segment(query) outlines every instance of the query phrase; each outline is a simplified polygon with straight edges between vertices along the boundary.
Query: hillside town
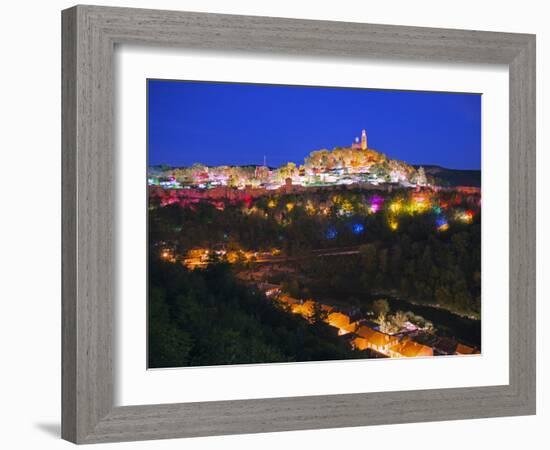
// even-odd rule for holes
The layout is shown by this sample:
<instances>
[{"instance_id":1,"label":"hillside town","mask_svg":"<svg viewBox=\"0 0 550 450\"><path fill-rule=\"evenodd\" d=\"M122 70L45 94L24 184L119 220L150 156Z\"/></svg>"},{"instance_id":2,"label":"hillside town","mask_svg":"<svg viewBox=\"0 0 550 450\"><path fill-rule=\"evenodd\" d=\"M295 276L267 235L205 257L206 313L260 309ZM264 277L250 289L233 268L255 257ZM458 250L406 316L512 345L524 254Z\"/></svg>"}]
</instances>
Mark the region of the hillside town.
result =
<instances>
[{"instance_id":1,"label":"hillside town","mask_svg":"<svg viewBox=\"0 0 550 450\"><path fill-rule=\"evenodd\" d=\"M159 186L166 189L212 189L222 187L241 189L258 189L271 191L287 187L309 187L347 185L361 185L366 186L393 185L397 187L423 187L429 184L423 168L417 169L401 161L390 159L385 155L368 147L366 130L362 130L361 138L357 137L349 147L336 147L331 151L324 149L311 152L300 165L290 162L274 169L267 165L265 156L263 165L235 166L219 166L211 167L198 163L190 167L175 168L159 166L149 167L148 184L152 186Z\"/></svg>"}]
</instances>

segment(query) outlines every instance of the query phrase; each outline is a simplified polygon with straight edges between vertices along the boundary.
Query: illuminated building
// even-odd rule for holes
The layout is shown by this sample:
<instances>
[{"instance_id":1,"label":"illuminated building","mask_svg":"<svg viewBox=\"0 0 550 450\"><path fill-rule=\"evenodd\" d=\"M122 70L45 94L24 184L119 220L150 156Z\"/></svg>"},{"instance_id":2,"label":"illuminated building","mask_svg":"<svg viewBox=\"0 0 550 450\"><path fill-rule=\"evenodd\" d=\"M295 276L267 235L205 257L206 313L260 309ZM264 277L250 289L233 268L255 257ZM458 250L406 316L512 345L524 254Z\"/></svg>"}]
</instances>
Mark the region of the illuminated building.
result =
<instances>
[{"instance_id":1,"label":"illuminated building","mask_svg":"<svg viewBox=\"0 0 550 450\"><path fill-rule=\"evenodd\" d=\"M405 337L399 342L389 348L389 354L391 358L408 357L433 356L433 350L432 348L414 341L407 337Z\"/></svg>"},{"instance_id":2,"label":"illuminated building","mask_svg":"<svg viewBox=\"0 0 550 450\"><path fill-rule=\"evenodd\" d=\"M457 355L479 354L479 351L474 348L464 344L459 343L456 348L455 353Z\"/></svg>"},{"instance_id":3,"label":"illuminated building","mask_svg":"<svg viewBox=\"0 0 550 450\"><path fill-rule=\"evenodd\" d=\"M351 322L348 316L340 312L331 312L327 317L326 321L329 325L338 329L338 334L343 335L355 332L357 325L355 322Z\"/></svg>"},{"instance_id":4,"label":"illuminated building","mask_svg":"<svg viewBox=\"0 0 550 450\"><path fill-rule=\"evenodd\" d=\"M395 345L399 342L398 337L392 336L375 330L367 326L363 325L355 333L358 337L352 341L355 348L361 350L370 349L389 356L389 348Z\"/></svg>"}]
</instances>

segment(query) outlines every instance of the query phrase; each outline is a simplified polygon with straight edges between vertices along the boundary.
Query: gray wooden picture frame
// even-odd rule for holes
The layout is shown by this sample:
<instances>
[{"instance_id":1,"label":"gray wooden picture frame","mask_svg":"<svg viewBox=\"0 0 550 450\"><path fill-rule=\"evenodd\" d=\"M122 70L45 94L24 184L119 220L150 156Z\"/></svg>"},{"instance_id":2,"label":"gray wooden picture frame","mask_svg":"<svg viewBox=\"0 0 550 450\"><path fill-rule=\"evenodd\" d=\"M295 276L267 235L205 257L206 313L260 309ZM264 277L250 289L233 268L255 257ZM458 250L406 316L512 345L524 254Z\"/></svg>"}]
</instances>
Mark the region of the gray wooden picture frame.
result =
<instances>
[{"instance_id":1,"label":"gray wooden picture frame","mask_svg":"<svg viewBox=\"0 0 550 450\"><path fill-rule=\"evenodd\" d=\"M76 6L62 12L62 424L62 438L77 443L86 443L265 432L535 414L535 35L256 17L89 6ZM498 386L244 400L114 407L113 398L113 323L114 299L113 224L114 208L113 67L114 45L128 43L201 49L356 58L384 58L442 62L458 62L507 65L509 69L510 181L509 384Z\"/></svg>"}]
</instances>

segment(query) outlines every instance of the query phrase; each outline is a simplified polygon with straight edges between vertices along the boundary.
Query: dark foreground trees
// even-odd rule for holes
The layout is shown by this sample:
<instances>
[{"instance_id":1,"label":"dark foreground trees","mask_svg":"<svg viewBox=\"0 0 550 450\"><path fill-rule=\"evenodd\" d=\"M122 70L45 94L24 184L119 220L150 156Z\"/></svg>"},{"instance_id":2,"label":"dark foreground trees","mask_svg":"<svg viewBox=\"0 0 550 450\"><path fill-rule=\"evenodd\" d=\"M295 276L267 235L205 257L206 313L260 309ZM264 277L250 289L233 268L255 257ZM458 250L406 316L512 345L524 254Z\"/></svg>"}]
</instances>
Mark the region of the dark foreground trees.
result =
<instances>
[{"instance_id":1,"label":"dark foreground trees","mask_svg":"<svg viewBox=\"0 0 550 450\"><path fill-rule=\"evenodd\" d=\"M216 264L205 270L189 271L182 266L152 259L149 266L149 321L148 325L149 363L150 368L210 365L328 360L358 358L365 355L352 351L343 339L338 337L335 329L321 322L310 324L300 317L281 311L261 293L241 284L234 277L229 267L223 264Z\"/></svg>"}]
</instances>

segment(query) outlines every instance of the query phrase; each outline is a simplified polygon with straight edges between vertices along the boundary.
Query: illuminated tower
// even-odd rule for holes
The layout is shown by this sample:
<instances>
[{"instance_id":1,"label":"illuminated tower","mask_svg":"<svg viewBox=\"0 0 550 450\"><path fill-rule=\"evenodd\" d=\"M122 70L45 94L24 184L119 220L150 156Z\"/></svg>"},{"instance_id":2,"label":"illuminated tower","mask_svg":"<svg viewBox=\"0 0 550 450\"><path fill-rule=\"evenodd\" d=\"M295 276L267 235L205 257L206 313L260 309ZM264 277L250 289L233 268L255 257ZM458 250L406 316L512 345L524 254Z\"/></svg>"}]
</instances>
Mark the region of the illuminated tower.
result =
<instances>
[{"instance_id":1,"label":"illuminated tower","mask_svg":"<svg viewBox=\"0 0 550 450\"><path fill-rule=\"evenodd\" d=\"M366 150L367 148L367 139L366 130L364 129L362 130L361 141L361 148L362 150Z\"/></svg>"}]
</instances>

